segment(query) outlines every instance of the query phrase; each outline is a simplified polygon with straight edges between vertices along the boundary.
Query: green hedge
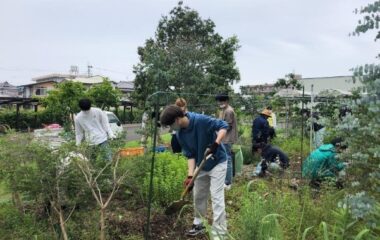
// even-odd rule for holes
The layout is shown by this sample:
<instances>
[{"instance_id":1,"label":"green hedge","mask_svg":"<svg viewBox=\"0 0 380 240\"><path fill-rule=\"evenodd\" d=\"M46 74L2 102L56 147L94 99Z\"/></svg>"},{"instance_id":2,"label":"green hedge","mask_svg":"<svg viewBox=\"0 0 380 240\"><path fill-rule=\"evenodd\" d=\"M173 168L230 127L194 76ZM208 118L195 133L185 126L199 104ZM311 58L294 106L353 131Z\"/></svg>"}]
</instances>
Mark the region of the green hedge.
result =
<instances>
[{"instance_id":1,"label":"green hedge","mask_svg":"<svg viewBox=\"0 0 380 240\"><path fill-rule=\"evenodd\" d=\"M19 115L19 129L36 128L41 128L43 122L44 124L57 123L62 124L62 117L56 116L52 113L45 110L35 112L32 110L20 110ZM0 124L6 124L13 128L17 128L16 117L16 110L0 109Z\"/></svg>"}]
</instances>

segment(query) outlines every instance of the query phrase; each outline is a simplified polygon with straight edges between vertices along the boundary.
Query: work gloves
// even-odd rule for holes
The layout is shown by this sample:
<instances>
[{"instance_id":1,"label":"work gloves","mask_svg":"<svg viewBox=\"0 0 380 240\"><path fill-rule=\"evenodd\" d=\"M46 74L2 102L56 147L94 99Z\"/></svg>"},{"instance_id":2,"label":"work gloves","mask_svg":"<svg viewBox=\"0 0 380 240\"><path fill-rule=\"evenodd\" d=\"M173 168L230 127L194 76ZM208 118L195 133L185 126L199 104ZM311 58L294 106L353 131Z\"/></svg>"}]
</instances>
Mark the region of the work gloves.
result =
<instances>
[{"instance_id":1,"label":"work gloves","mask_svg":"<svg viewBox=\"0 0 380 240\"><path fill-rule=\"evenodd\" d=\"M215 154L219 145L217 142L212 143L214 144L209 145L207 149L206 150L205 154L206 156L210 154Z\"/></svg>"},{"instance_id":2,"label":"work gloves","mask_svg":"<svg viewBox=\"0 0 380 240\"><path fill-rule=\"evenodd\" d=\"M193 176L187 176L188 177L184 180L184 184L183 182L185 188L191 183ZM192 183L189 188L189 192L192 191L194 184L195 183Z\"/></svg>"}]
</instances>

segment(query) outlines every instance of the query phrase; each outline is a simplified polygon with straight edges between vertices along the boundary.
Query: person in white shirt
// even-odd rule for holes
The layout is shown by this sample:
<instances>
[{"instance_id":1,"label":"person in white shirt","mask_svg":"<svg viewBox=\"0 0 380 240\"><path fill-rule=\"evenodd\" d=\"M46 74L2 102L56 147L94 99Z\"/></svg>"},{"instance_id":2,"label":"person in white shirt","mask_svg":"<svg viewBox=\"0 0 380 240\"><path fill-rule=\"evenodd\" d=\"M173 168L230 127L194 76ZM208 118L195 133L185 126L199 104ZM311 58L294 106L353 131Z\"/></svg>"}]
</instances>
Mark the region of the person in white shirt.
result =
<instances>
[{"instance_id":1,"label":"person in white shirt","mask_svg":"<svg viewBox=\"0 0 380 240\"><path fill-rule=\"evenodd\" d=\"M76 116L74 120L75 124L76 144L78 147L84 139L91 146L99 146L101 150L105 153L104 157L108 160L112 160L112 154L110 149L108 145L108 139L116 138L112 131L110 127L107 115L101 109L97 108L91 107L91 100L84 98L79 101L79 105L81 112Z\"/></svg>"}]
</instances>

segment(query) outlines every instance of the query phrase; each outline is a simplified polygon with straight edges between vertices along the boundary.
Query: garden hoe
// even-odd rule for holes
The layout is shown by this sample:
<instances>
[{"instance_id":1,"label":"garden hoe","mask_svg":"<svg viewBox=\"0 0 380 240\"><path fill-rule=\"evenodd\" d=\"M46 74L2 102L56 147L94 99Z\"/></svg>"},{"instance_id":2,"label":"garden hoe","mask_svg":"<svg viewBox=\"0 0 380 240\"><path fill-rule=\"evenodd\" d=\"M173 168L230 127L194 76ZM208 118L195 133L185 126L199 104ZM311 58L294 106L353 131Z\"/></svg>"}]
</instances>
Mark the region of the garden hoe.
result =
<instances>
[{"instance_id":1,"label":"garden hoe","mask_svg":"<svg viewBox=\"0 0 380 240\"><path fill-rule=\"evenodd\" d=\"M184 199L189 192L192 186L200 171L203 167L206 162L211 158L212 158L212 154L208 154L210 155L205 155L198 168L196 168L195 173L194 171L193 177L190 183L191 184L188 184L183 192L182 192L180 200L175 201L173 202L166 208L165 213L167 215L171 215L175 213L180 211L184 206L190 203L190 201Z\"/></svg>"}]
</instances>

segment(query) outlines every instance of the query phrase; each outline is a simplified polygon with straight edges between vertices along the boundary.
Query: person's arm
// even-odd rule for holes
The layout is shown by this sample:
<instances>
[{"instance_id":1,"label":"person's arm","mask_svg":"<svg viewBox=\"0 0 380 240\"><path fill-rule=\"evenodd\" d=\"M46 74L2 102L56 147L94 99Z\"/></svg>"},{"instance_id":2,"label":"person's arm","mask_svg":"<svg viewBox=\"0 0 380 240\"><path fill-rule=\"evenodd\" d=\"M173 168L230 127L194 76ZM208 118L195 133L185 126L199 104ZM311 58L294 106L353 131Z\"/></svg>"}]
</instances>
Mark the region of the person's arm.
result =
<instances>
[{"instance_id":1,"label":"person's arm","mask_svg":"<svg viewBox=\"0 0 380 240\"><path fill-rule=\"evenodd\" d=\"M253 145L256 141L257 140L259 131L258 128L256 119L255 119L252 124L252 143Z\"/></svg>"},{"instance_id":2,"label":"person's arm","mask_svg":"<svg viewBox=\"0 0 380 240\"><path fill-rule=\"evenodd\" d=\"M226 121L228 125L228 127L227 131L231 131L233 126L233 122L235 118L235 115L233 111L226 111L225 114L224 121Z\"/></svg>"},{"instance_id":3,"label":"person's arm","mask_svg":"<svg viewBox=\"0 0 380 240\"><path fill-rule=\"evenodd\" d=\"M227 132L228 126L227 122L222 120L213 118L206 116L203 117L207 120L207 124L212 132L217 132L217 137L215 141L218 145L220 145Z\"/></svg>"},{"instance_id":4,"label":"person's arm","mask_svg":"<svg viewBox=\"0 0 380 240\"><path fill-rule=\"evenodd\" d=\"M266 142L268 141L269 135L269 125L268 121L263 121L263 124L261 132L262 132L262 139Z\"/></svg>"},{"instance_id":5,"label":"person's arm","mask_svg":"<svg viewBox=\"0 0 380 240\"><path fill-rule=\"evenodd\" d=\"M77 146L79 146L83 139L84 135L84 131L80 124L79 123L79 122L76 118L74 121L75 127L76 143Z\"/></svg>"},{"instance_id":6,"label":"person's arm","mask_svg":"<svg viewBox=\"0 0 380 240\"><path fill-rule=\"evenodd\" d=\"M226 135L227 131L227 129L220 129L217 133L217 137L215 141L218 145L220 145L223 139Z\"/></svg>"},{"instance_id":7,"label":"person's arm","mask_svg":"<svg viewBox=\"0 0 380 240\"><path fill-rule=\"evenodd\" d=\"M195 160L194 158L193 158L189 159L188 160L188 176L192 176L191 177L194 175L195 165L196 167Z\"/></svg>"},{"instance_id":8,"label":"person's arm","mask_svg":"<svg viewBox=\"0 0 380 240\"><path fill-rule=\"evenodd\" d=\"M335 153L333 156L329 158L328 162L329 168L330 169L334 172L338 172L344 169L345 167L344 163L343 162L339 162L336 158L336 157Z\"/></svg>"},{"instance_id":9,"label":"person's arm","mask_svg":"<svg viewBox=\"0 0 380 240\"><path fill-rule=\"evenodd\" d=\"M282 151L279 149L277 149L277 153L279 157L280 163L281 161L281 165L284 169L285 168L289 166L289 159L287 155Z\"/></svg>"},{"instance_id":10,"label":"person's arm","mask_svg":"<svg viewBox=\"0 0 380 240\"><path fill-rule=\"evenodd\" d=\"M104 111L101 111L100 114L101 123L108 136L109 139L115 138L115 136L110 126L109 121L107 115Z\"/></svg>"}]
</instances>

